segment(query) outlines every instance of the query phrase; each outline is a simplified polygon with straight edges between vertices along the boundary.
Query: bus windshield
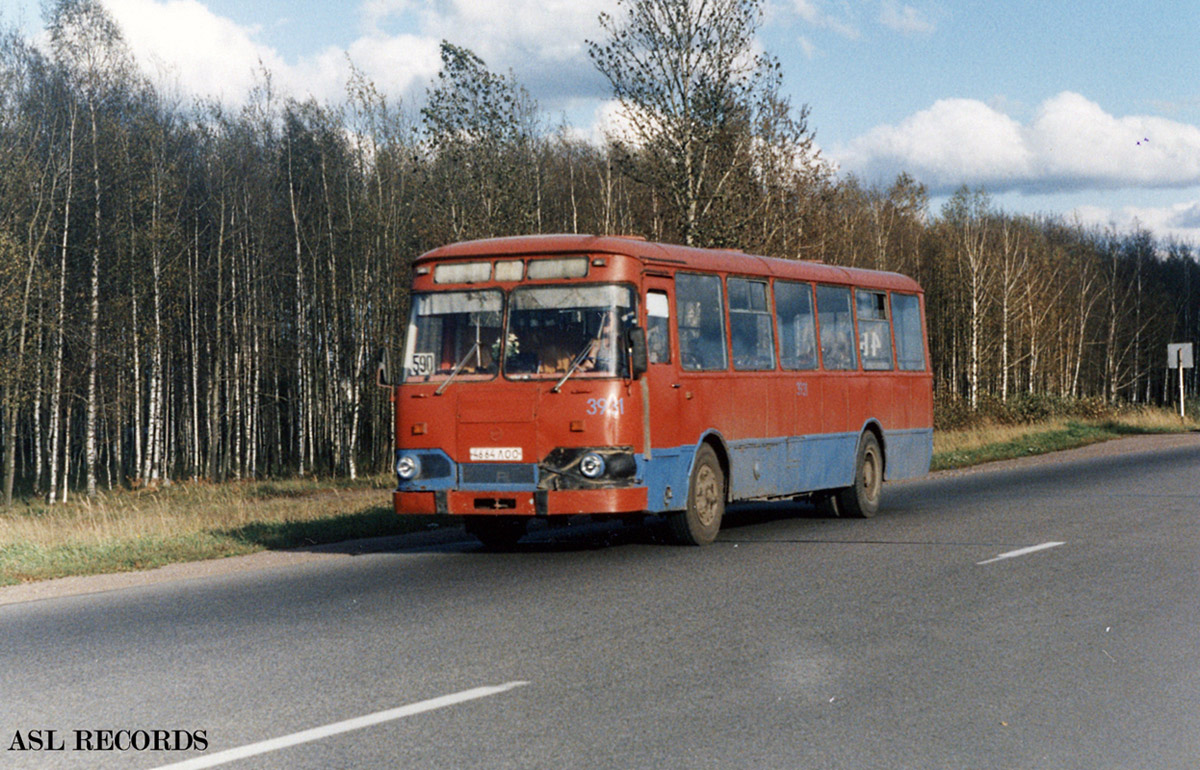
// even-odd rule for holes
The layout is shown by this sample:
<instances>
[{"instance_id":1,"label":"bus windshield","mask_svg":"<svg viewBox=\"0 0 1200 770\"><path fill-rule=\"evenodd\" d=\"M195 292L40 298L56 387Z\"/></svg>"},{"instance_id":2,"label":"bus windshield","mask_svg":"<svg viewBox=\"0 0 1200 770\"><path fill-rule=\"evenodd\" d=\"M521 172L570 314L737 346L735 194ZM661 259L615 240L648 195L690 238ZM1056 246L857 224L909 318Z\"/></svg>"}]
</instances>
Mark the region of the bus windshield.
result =
<instances>
[{"instance_id":1,"label":"bus windshield","mask_svg":"<svg viewBox=\"0 0 1200 770\"><path fill-rule=\"evenodd\" d=\"M405 382L443 380L452 376L461 379L479 379L497 374L500 350L503 298L499 290L474 291L453 291L414 295L406 342L403 377Z\"/></svg>"},{"instance_id":2,"label":"bus windshield","mask_svg":"<svg viewBox=\"0 0 1200 770\"><path fill-rule=\"evenodd\" d=\"M627 286L592 284L590 285L523 287L513 290L510 301L504 364L506 376L518 379L551 378L602 376L627 376L627 362L620 352L626 326L635 322L635 304L633 290Z\"/></svg>"}]
</instances>

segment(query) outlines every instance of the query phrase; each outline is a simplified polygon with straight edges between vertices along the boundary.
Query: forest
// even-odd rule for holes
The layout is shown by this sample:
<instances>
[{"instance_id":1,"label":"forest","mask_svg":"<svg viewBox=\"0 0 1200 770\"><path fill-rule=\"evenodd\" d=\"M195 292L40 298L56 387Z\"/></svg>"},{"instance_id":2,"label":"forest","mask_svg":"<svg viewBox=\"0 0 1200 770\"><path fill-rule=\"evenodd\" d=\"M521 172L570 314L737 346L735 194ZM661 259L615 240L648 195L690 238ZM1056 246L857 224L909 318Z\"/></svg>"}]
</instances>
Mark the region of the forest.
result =
<instances>
[{"instance_id":1,"label":"forest","mask_svg":"<svg viewBox=\"0 0 1200 770\"><path fill-rule=\"evenodd\" d=\"M441 70L418 105L395 102L357 71L336 104L278 94L266 70L239 107L179 97L140 74L118 28L97 0L58 0L47 6L45 44L0 27L0 440L5 502L33 494L51 501L119 486L306 475L355 476L388 468L392 441L388 391L374 386L374 357L381 347L400 352L412 259L435 245L470 238L552 232L615 234L902 272L924 285L936 397L977 409L983 402L1047 396L1117 403L1169 403L1178 396L1165 357L1168 342L1200 342L1200 269L1194 244L1161 241L1148 232L1089 228L1054 216L1011 215L997 208L983 189L962 189L934 213L925 187L905 174L879 187L839 173L815 148L810 111L784 98L779 63L752 45L762 9L758 0L622 0L601 22L606 38L588 42L588 55L626 109L626 124L599 143L548 119L513 74L493 71L473 52L444 41Z\"/></svg>"}]
</instances>

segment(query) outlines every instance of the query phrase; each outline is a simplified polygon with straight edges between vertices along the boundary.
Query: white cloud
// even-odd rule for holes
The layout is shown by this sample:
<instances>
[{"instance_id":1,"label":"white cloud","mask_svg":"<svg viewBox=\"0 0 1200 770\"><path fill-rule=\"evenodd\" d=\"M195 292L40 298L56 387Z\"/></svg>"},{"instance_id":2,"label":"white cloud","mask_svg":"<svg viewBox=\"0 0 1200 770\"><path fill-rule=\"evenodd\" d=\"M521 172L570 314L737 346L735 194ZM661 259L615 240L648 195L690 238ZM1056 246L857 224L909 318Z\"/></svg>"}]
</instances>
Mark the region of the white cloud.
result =
<instances>
[{"instance_id":1,"label":"white cloud","mask_svg":"<svg viewBox=\"0 0 1200 770\"><path fill-rule=\"evenodd\" d=\"M628 144L639 144L638 135L626 109L618 100L609 99L602 102L594 111L591 127L585 132L579 132L579 136L597 146L603 146L609 137Z\"/></svg>"},{"instance_id":2,"label":"white cloud","mask_svg":"<svg viewBox=\"0 0 1200 770\"><path fill-rule=\"evenodd\" d=\"M896 0L883 0L879 19L880 23L889 28L907 34L929 34L935 30L935 24L916 8L909 5L902 5Z\"/></svg>"},{"instance_id":3,"label":"white cloud","mask_svg":"<svg viewBox=\"0 0 1200 770\"><path fill-rule=\"evenodd\" d=\"M858 39L861 35L860 31L851 18L848 6L842 6L846 17L840 17L826 11L821 0L791 0L791 6L800 19L813 26L828 29L848 39Z\"/></svg>"},{"instance_id":4,"label":"white cloud","mask_svg":"<svg viewBox=\"0 0 1200 770\"><path fill-rule=\"evenodd\" d=\"M1125 206L1118 209L1096 206L1078 206L1071 213L1084 224L1104 228L1109 226L1119 232L1130 232L1137 228L1143 228L1162 238L1172 238L1183 243L1200 244L1200 200L1192 200L1159 207L1135 206Z\"/></svg>"},{"instance_id":5,"label":"white cloud","mask_svg":"<svg viewBox=\"0 0 1200 770\"><path fill-rule=\"evenodd\" d=\"M328 102L343 99L351 61L386 92L406 95L429 82L440 65L436 41L404 35L390 37L366 36L357 39L346 50L334 46L291 62L259 38L260 27L245 27L215 13L197 0L104 0L142 70L155 82L179 89L183 94L215 98L227 104L242 104L260 79L263 68L270 73L275 89L301 99L311 96Z\"/></svg>"},{"instance_id":6,"label":"white cloud","mask_svg":"<svg viewBox=\"0 0 1200 770\"><path fill-rule=\"evenodd\" d=\"M866 178L890 178L905 170L933 188L956 187L964 183L1004 186L1027 174L1031 160L1017 122L979 101L963 99L945 99L893 126L879 126L842 148L831 148L831 154L843 168Z\"/></svg>"},{"instance_id":7,"label":"white cloud","mask_svg":"<svg viewBox=\"0 0 1200 770\"><path fill-rule=\"evenodd\" d=\"M273 72L283 72L287 66L276 52L256 40L257 29L241 27L229 19L215 15L197 0L105 0L105 5L121 28L127 43L143 70L153 78L165 77L188 93L210 95L236 101L243 100L254 83L261 65Z\"/></svg>"},{"instance_id":8,"label":"white cloud","mask_svg":"<svg viewBox=\"0 0 1200 770\"><path fill-rule=\"evenodd\" d=\"M620 22L620 14L612 0L443 0L368 0L362 7L364 26L378 35L394 21L402 19L421 36L437 42L444 39L467 48L479 55L493 71L520 70L527 64L558 65L560 77L573 80L578 78L580 69L590 72L592 66L586 55L586 40L603 37L598 18L602 11L613 13Z\"/></svg>"},{"instance_id":9,"label":"white cloud","mask_svg":"<svg viewBox=\"0 0 1200 770\"><path fill-rule=\"evenodd\" d=\"M1200 127L1151 116L1115 117L1106 113L1096 104L1077 94L1065 92L1044 102L1029 129L1029 145L1042 161L1042 175L1063 184L1081 187L1182 187L1200 183Z\"/></svg>"},{"instance_id":10,"label":"white cloud","mask_svg":"<svg viewBox=\"0 0 1200 770\"><path fill-rule=\"evenodd\" d=\"M348 53L355 66L366 73L382 91L393 93L409 93L428 84L436 75L440 67L439 41L429 38L410 35L398 35L392 36L372 35L357 39L350 45Z\"/></svg>"},{"instance_id":11,"label":"white cloud","mask_svg":"<svg viewBox=\"0 0 1200 770\"><path fill-rule=\"evenodd\" d=\"M156 81L164 78L187 94L213 96L232 104L244 101L265 66L278 88L301 99L311 95L323 100L342 99L351 61L384 91L408 97L422 92L440 69L439 43L444 39L469 48L482 57L493 72L513 69L524 84L552 99L595 89L602 83L585 54L585 40L602 37L597 19L601 10L613 10L613 0L364 0L357 9L364 33L344 48L332 46L310 55L290 59L264 41L259 26L244 26L213 12L200 0L102 0L121 28L142 69ZM403 32L388 31L389 24L403 28Z\"/></svg>"},{"instance_id":12,"label":"white cloud","mask_svg":"<svg viewBox=\"0 0 1200 770\"><path fill-rule=\"evenodd\" d=\"M1151 187L1157 188L1186 187L1200 184L1200 127L1151 116L1113 117L1095 103L1078 94L1065 92L1045 101L1027 126L982 102L968 99L944 99L894 125L879 126L831 153L845 169L872 180L888 180L903 170L922 181L934 192L951 190L961 185L982 186L997 192L1011 190L1034 192Z\"/></svg>"}]
</instances>

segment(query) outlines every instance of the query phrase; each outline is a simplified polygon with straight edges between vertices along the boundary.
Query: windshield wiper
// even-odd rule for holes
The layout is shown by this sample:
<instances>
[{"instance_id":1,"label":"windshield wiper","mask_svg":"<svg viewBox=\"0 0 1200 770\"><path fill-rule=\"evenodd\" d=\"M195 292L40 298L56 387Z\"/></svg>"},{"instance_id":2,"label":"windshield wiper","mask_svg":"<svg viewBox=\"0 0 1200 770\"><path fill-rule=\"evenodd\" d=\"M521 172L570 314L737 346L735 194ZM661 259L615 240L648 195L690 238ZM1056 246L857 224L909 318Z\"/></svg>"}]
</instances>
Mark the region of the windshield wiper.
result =
<instances>
[{"instance_id":1,"label":"windshield wiper","mask_svg":"<svg viewBox=\"0 0 1200 770\"><path fill-rule=\"evenodd\" d=\"M570 378L582 363L588 358L588 354L591 350L594 340L589 340L581 351L576 355L564 376L552 387L550 392L558 393L566 380Z\"/></svg>"},{"instance_id":2,"label":"windshield wiper","mask_svg":"<svg viewBox=\"0 0 1200 770\"><path fill-rule=\"evenodd\" d=\"M468 350L466 354L455 366L446 380L435 390L434 395L441 395L451 382L460 372L470 357L479 349L480 343L478 338Z\"/></svg>"}]
</instances>

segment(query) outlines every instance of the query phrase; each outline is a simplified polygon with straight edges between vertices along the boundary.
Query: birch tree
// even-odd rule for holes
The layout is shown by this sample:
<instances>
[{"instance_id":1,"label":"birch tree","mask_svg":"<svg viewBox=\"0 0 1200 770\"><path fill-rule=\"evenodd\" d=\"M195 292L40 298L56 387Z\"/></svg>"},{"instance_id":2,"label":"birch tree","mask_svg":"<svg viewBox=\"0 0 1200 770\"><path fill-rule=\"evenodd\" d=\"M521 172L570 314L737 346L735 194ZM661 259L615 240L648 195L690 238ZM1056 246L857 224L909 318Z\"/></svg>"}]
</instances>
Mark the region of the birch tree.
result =
<instances>
[{"instance_id":1,"label":"birch tree","mask_svg":"<svg viewBox=\"0 0 1200 770\"><path fill-rule=\"evenodd\" d=\"M96 493L98 391L97 382L99 348L100 270L101 254L104 241L102 183L100 161L100 112L115 93L117 85L125 83L133 69L119 29L98 0L59 0L51 10L49 28L51 45L57 60L67 71L72 81L79 90L87 115L89 134L92 192L92 238L88 302L89 309L85 449L86 490L89 497Z\"/></svg>"},{"instance_id":2,"label":"birch tree","mask_svg":"<svg viewBox=\"0 0 1200 770\"><path fill-rule=\"evenodd\" d=\"M967 382L969 402L973 410L978 407L984 322L984 317L990 298L992 267L988 245L990 232L991 214L989 201L982 189L973 193L963 188L946 204L943 215L952 234L952 249L966 288L967 314L966 323L969 331L967 355Z\"/></svg>"},{"instance_id":3,"label":"birch tree","mask_svg":"<svg viewBox=\"0 0 1200 770\"><path fill-rule=\"evenodd\" d=\"M0 422L3 426L3 504L11 506L16 473L18 425L28 392L35 390L38 376L37 356L30 355L37 295L42 294L47 275L40 258L52 221L54 199L60 176L50 149L60 128L50 110L36 108L39 103L46 103L53 86L44 58L13 33L0 35L0 167L5 171L0 176L0 348L7 362L0 374ZM35 454L35 465L42 459Z\"/></svg>"},{"instance_id":4,"label":"birch tree","mask_svg":"<svg viewBox=\"0 0 1200 770\"><path fill-rule=\"evenodd\" d=\"M801 152L807 148L806 107L795 117L780 92L781 70L775 58L756 51L756 32L762 20L762 0L619 0L617 14L601 13L600 23L608 39L587 42L592 63L604 75L621 107L628 131L611 137L627 172L662 195L668 206L673 227L686 245L705 245L712 241L710 215L730 191L738 170L748 168L756 142L765 139Z\"/></svg>"}]
</instances>

